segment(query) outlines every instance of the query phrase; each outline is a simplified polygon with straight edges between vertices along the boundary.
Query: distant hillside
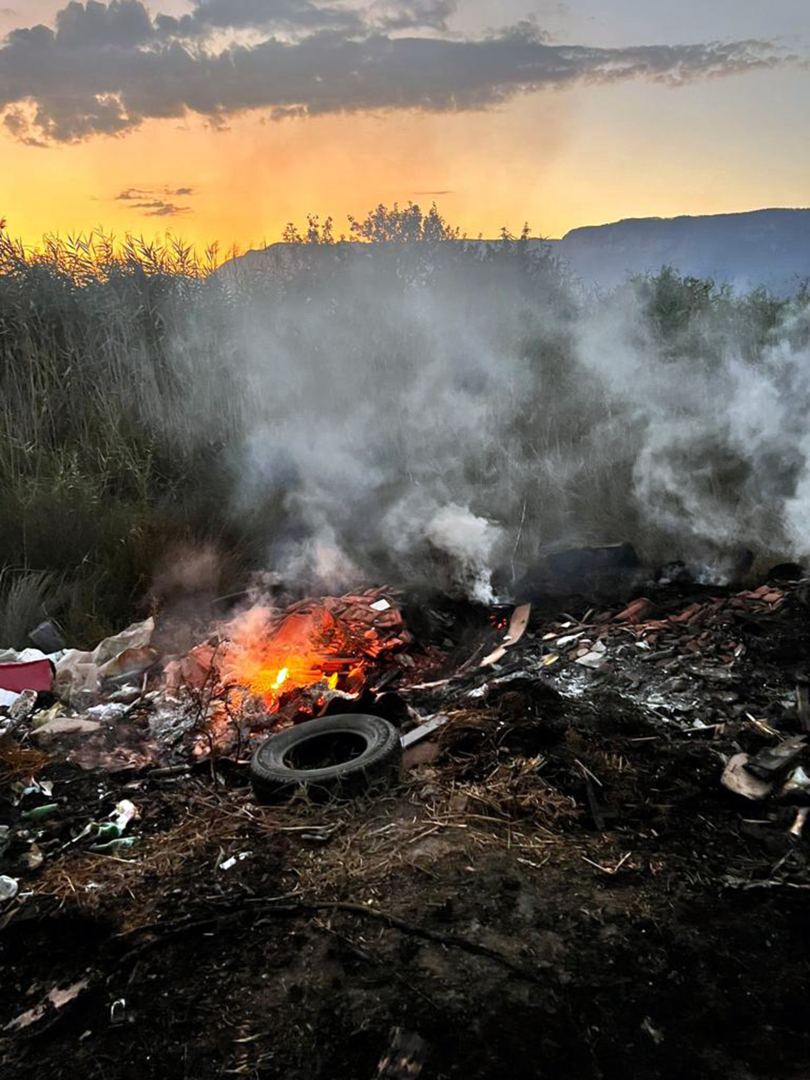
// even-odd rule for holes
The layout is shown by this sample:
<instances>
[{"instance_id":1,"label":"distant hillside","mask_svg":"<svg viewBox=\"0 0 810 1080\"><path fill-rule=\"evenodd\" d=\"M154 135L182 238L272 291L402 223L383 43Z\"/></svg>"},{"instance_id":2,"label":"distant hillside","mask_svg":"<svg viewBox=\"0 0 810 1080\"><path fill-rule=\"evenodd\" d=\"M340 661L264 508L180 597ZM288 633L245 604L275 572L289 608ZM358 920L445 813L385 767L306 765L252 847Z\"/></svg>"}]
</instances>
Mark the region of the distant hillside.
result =
<instances>
[{"instance_id":1,"label":"distant hillside","mask_svg":"<svg viewBox=\"0 0 810 1080\"><path fill-rule=\"evenodd\" d=\"M672 265L685 274L729 282L741 288L764 285L778 292L792 291L801 280L810 277L810 209L765 209L752 212L692 217L627 219L611 224L574 229L553 244L556 251L585 283L608 287L618 285L630 274L659 270L664 265Z\"/></svg>"},{"instance_id":2,"label":"distant hillside","mask_svg":"<svg viewBox=\"0 0 810 1080\"><path fill-rule=\"evenodd\" d=\"M767 209L743 213L691 217L626 219L612 224L575 228L559 240L529 242L549 247L586 286L610 288L620 284L630 275L658 271L666 264L685 274L731 284L742 290L763 285L778 293L793 292L802 281L810 278L810 209ZM242 279L266 272L271 280L277 273L283 276L301 265L301 258L324 260L345 256L370 257L371 249L366 245L341 243L336 245L312 246L278 243L264 249L250 251L224 264L219 273L229 286L238 288ZM477 248L480 241L462 241Z\"/></svg>"}]
</instances>

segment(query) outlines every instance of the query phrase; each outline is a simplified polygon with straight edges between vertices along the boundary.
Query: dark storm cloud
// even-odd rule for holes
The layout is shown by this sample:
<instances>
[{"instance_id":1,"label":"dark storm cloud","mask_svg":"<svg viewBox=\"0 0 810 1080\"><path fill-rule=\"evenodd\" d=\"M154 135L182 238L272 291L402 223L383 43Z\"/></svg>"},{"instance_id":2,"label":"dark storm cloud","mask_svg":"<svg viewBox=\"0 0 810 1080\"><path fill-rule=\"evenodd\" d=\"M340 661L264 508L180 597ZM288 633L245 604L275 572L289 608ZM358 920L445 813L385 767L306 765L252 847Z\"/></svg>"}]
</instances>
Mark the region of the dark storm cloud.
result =
<instances>
[{"instance_id":1,"label":"dark storm cloud","mask_svg":"<svg viewBox=\"0 0 810 1080\"><path fill-rule=\"evenodd\" d=\"M207 0L182 19L152 18L140 0L115 0L111 3L70 3L59 12L54 29L41 25L12 31L0 48L0 110L7 109L6 129L24 141L72 142L99 134L124 134L150 118L178 118L194 112L220 126L228 116L249 110L265 110L275 118L368 110L403 109L454 111L484 109L524 92L592 82L644 79L677 85L713 76L726 76L788 61L762 41L610 48L550 44L530 22L479 39L392 33L394 25L442 25L453 6L445 0L403 0L373 7L362 15L334 6L318 6L310 0ZM215 49L207 33L235 28L256 30L256 42Z\"/></svg>"}]
</instances>

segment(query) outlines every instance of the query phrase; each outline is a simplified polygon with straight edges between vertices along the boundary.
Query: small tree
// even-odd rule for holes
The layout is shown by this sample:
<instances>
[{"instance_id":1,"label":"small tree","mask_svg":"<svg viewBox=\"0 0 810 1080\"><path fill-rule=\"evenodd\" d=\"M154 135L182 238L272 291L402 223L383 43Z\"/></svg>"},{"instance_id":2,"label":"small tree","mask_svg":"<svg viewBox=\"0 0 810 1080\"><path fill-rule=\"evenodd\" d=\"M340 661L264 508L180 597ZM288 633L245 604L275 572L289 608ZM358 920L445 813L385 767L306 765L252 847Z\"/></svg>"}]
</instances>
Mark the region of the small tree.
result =
<instances>
[{"instance_id":1,"label":"small tree","mask_svg":"<svg viewBox=\"0 0 810 1080\"><path fill-rule=\"evenodd\" d=\"M390 209L381 203L360 221L349 214L350 232L354 240L366 243L389 243L438 242L460 239L460 229L449 225L440 214L434 201L426 215L417 204L410 202L403 209L396 202Z\"/></svg>"},{"instance_id":2,"label":"small tree","mask_svg":"<svg viewBox=\"0 0 810 1080\"><path fill-rule=\"evenodd\" d=\"M361 220L349 215L349 240L358 243L434 243L462 238L460 229L447 224L434 203L426 214L417 204L409 202L403 209L396 203L390 208L381 203ZM288 223L282 234L282 242L301 245L334 244L333 218L329 217L321 224L318 215L308 215L306 229L301 230L292 222ZM347 239L342 234L340 240Z\"/></svg>"},{"instance_id":3,"label":"small tree","mask_svg":"<svg viewBox=\"0 0 810 1080\"><path fill-rule=\"evenodd\" d=\"M521 233L517 236L511 233L507 226L502 226L500 232L500 240L506 242L518 242L525 243L531 236L531 231L528 222L525 222L522 228Z\"/></svg>"},{"instance_id":4,"label":"small tree","mask_svg":"<svg viewBox=\"0 0 810 1080\"><path fill-rule=\"evenodd\" d=\"M282 234L282 242L294 244L335 244L333 233L333 218L329 217L321 224L317 215L308 215L306 232L301 233L293 222L288 223Z\"/></svg>"}]
</instances>

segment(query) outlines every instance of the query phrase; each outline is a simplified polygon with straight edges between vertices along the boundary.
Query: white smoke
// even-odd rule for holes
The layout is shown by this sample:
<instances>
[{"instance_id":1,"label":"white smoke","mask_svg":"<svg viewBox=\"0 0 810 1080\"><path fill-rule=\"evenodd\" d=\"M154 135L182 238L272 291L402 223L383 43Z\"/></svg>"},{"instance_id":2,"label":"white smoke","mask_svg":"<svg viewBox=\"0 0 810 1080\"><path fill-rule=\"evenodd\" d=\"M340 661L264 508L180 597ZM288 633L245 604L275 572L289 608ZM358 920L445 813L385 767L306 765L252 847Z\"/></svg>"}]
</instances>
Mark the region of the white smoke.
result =
<instances>
[{"instance_id":1,"label":"white smoke","mask_svg":"<svg viewBox=\"0 0 810 1080\"><path fill-rule=\"evenodd\" d=\"M196 408L201 432L211 416L201 397L228 408L233 515L262 539L266 566L302 583L332 589L372 579L454 585L486 603L494 599L493 572L511 559L528 566L543 553L563 546L629 540L651 560L692 559L720 568L742 546L770 555L800 556L810 549L810 307L805 297L784 305L769 322L758 314L757 303L721 297L676 332L664 333L651 313L644 287L628 287L603 297L573 297L549 265L531 272L519 250L469 251L447 244L440 257L426 248L408 258L399 251L360 248L348 257L331 250L314 252L312 272L261 284L218 315L231 327L232 344L219 369L190 380L189 416Z\"/></svg>"},{"instance_id":2,"label":"white smoke","mask_svg":"<svg viewBox=\"0 0 810 1080\"><path fill-rule=\"evenodd\" d=\"M496 598L492 588L492 557L503 534L503 530L489 521L472 513L469 509L453 503L439 509L428 525L427 532L428 539L440 550L450 555L458 568L459 580L473 599L485 604L493 603Z\"/></svg>"}]
</instances>

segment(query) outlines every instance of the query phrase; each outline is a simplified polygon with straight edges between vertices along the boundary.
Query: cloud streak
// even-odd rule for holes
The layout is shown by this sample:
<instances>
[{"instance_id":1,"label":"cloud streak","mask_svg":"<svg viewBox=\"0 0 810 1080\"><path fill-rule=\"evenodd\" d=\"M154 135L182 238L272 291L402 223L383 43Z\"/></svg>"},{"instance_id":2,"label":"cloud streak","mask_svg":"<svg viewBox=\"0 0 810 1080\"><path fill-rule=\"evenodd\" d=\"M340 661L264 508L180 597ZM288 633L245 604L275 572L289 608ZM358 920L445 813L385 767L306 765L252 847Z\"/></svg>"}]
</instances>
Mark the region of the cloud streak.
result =
<instances>
[{"instance_id":1,"label":"cloud streak","mask_svg":"<svg viewBox=\"0 0 810 1080\"><path fill-rule=\"evenodd\" d=\"M638 79L677 85L774 66L791 60L764 42L748 41L670 46L654 45L614 48L551 44L533 23L524 23L477 39L445 33L453 0L393 0L359 11L303 0L200 0L187 17L153 16L139 0L115 0L108 4L71 2L59 11L53 28L41 25L11 31L0 48L0 104L7 132L26 142L70 143L98 135L124 135L150 119L171 119L197 114L221 126L229 116L261 110L275 119L357 111L410 110L449 112L490 109L521 93ZM250 43L221 41L249 30Z\"/></svg>"},{"instance_id":2,"label":"cloud streak","mask_svg":"<svg viewBox=\"0 0 810 1080\"><path fill-rule=\"evenodd\" d=\"M153 189L145 189L130 187L122 191L114 197L115 201L131 203L131 209L142 212L142 216L153 217L181 216L191 212L191 208L186 205L180 205L174 202L173 198L188 198L195 194L194 188L188 187Z\"/></svg>"}]
</instances>

